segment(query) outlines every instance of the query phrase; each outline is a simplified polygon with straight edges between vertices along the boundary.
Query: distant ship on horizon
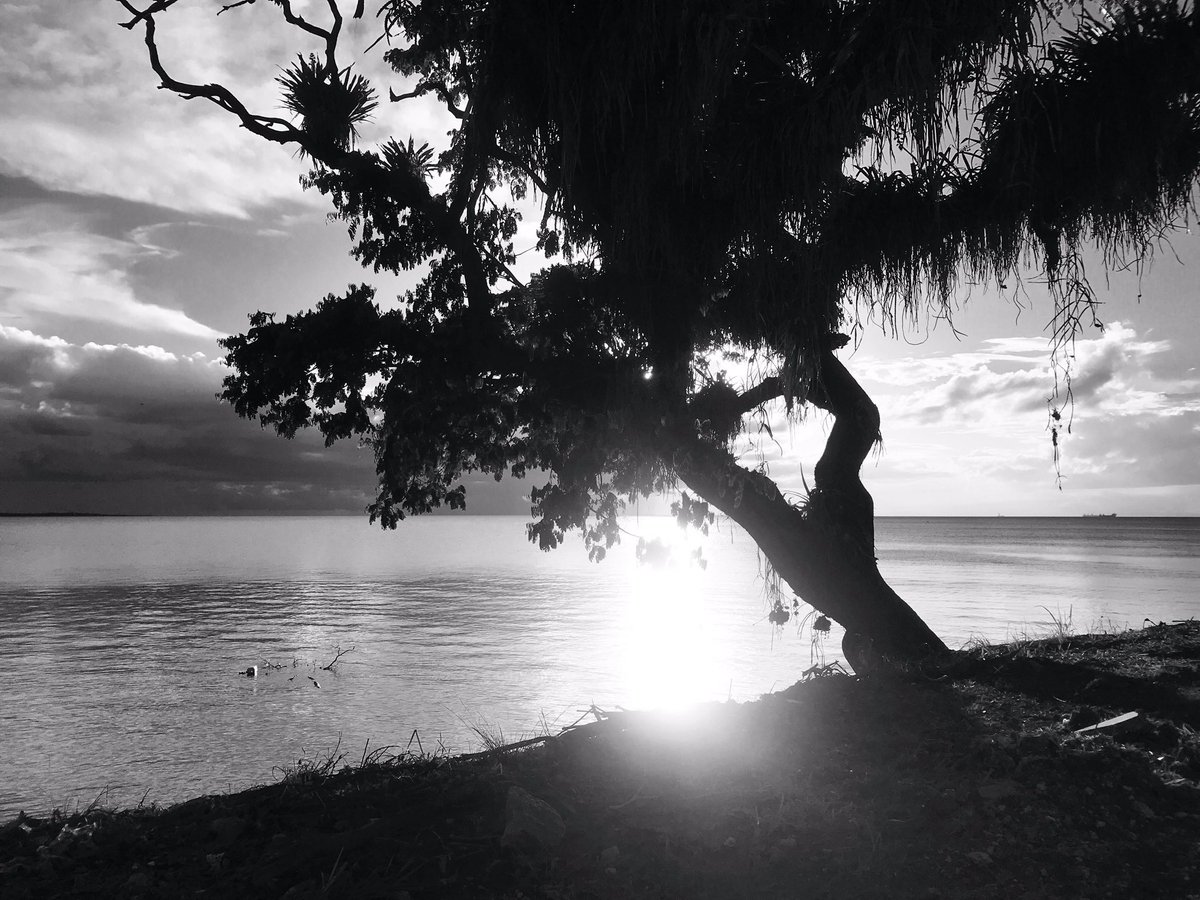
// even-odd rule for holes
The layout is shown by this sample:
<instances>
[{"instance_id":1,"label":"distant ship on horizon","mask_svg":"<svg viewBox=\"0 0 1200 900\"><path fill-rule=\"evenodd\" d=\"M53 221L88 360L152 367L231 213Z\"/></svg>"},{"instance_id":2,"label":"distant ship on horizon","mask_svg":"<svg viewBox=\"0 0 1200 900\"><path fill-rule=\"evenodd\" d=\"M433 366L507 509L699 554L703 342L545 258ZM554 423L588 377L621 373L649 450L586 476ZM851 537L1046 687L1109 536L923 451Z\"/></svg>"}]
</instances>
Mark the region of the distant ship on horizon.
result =
<instances>
[{"instance_id":1,"label":"distant ship on horizon","mask_svg":"<svg viewBox=\"0 0 1200 900\"><path fill-rule=\"evenodd\" d=\"M1117 513L1086 513L1082 515L1085 518L1113 518L1117 517Z\"/></svg>"}]
</instances>

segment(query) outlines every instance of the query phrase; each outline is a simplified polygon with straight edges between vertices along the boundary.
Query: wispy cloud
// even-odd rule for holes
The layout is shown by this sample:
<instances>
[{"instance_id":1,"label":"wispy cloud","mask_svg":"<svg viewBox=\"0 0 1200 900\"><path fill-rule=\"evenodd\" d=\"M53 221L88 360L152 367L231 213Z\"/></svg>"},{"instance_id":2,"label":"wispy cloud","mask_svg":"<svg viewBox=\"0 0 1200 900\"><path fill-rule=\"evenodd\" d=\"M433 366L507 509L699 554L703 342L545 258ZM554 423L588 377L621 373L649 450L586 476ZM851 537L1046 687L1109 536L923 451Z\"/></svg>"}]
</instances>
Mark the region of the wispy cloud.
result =
<instances>
[{"instance_id":1,"label":"wispy cloud","mask_svg":"<svg viewBox=\"0 0 1200 900\"><path fill-rule=\"evenodd\" d=\"M1058 352L1053 364L1050 343L1044 338L1002 338L985 340L979 349L925 358L913 357L884 361L862 360L857 367L864 378L880 386L889 399L888 410L892 418L910 418L925 424L953 422L975 424L1001 416L1030 414L1047 408L1047 403L1060 407L1071 403L1107 412L1136 398L1163 397L1162 391L1139 391L1138 386L1152 381L1150 358L1170 351L1169 342L1141 339L1129 325L1115 321L1096 337L1079 339L1072 348Z\"/></svg>"},{"instance_id":2,"label":"wispy cloud","mask_svg":"<svg viewBox=\"0 0 1200 900\"><path fill-rule=\"evenodd\" d=\"M26 323L41 331L43 323L77 320L119 324L133 333L179 335L212 343L221 333L177 310L137 298L131 286L128 272L136 263L151 257L167 255L167 251L145 242L143 233L125 241L88 231L79 220L68 217L54 207L33 205L0 215L0 313L11 322Z\"/></svg>"},{"instance_id":3,"label":"wispy cloud","mask_svg":"<svg viewBox=\"0 0 1200 900\"><path fill-rule=\"evenodd\" d=\"M245 217L258 207L286 199L325 209L322 197L301 194L297 179L309 168L303 160L240 129L230 116L204 100L186 101L157 87L158 80L149 66L140 29L126 30L117 24L130 16L115 0L86 3L40 3L27 0L0 2L5 27L0 32L0 114L0 171L28 176L51 188L111 195L182 210ZM216 4L178 5L162 16L158 35L163 63L180 79L227 84L255 111L284 116L275 77L298 54L320 49L320 42L283 22L274 4L245 6L218 17ZM400 135L416 134L418 142L444 140L450 116L433 105L406 108L404 118L385 101L378 123L363 130L367 144L383 137L395 125ZM348 63L373 40L379 23L373 18L347 23L343 63ZM388 82L395 82L377 50L355 67L372 75L385 99ZM324 8L313 8L314 21L319 21Z\"/></svg>"},{"instance_id":4,"label":"wispy cloud","mask_svg":"<svg viewBox=\"0 0 1200 900\"><path fill-rule=\"evenodd\" d=\"M886 455L871 476L877 482L913 483L923 477L944 477L954 484L996 494L993 506L1041 493L1041 487L1060 484L1053 463L1049 411L1057 407L1065 418L1059 432L1060 466L1064 496L1047 514L1070 512L1070 492L1133 484L1147 486L1200 481L1200 465L1193 451L1200 419L1200 379L1195 372L1169 372L1158 363L1176 351L1169 340L1147 338L1125 322L1113 322L1100 333L1077 341L1069 355L1060 354L1059 362L1069 366L1070 380L1052 370L1049 343L1043 338L1015 337L983 341L978 349L923 359L912 358L860 365L864 380L885 410Z\"/></svg>"}]
</instances>

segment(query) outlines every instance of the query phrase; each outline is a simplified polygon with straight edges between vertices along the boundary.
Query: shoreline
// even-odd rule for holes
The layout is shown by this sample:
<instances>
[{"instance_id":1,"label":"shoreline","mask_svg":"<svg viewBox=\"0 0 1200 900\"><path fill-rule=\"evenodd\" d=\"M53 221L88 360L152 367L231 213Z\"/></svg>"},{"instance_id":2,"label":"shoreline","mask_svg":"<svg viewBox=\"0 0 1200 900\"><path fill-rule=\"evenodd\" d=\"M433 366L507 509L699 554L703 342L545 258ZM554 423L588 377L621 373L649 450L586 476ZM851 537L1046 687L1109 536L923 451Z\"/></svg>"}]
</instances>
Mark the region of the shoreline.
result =
<instances>
[{"instance_id":1,"label":"shoreline","mask_svg":"<svg viewBox=\"0 0 1200 900\"><path fill-rule=\"evenodd\" d=\"M463 756L376 756L335 772L337 761L295 768L280 782L235 793L196 798L164 809L90 810L71 816L19 817L0 825L0 876L7 898L110 896L153 897L436 897L925 897L1200 896L1200 622L1191 620L1118 634L1066 636L961 650L943 662L861 679L836 674L814 678L748 703L705 703L687 713L614 712L555 736ZM1118 726L1088 727L1132 711Z\"/></svg>"}]
</instances>

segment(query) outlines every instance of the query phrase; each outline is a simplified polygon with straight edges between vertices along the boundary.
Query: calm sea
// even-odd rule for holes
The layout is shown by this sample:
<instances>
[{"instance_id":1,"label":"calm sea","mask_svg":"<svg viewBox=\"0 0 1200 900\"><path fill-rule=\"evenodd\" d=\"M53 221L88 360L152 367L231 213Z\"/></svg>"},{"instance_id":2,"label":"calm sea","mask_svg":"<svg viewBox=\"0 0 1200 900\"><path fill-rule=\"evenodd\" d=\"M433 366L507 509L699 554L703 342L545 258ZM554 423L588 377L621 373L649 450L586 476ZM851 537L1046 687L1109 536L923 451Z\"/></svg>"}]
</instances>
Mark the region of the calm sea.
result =
<instances>
[{"instance_id":1,"label":"calm sea","mask_svg":"<svg viewBox=\"0 0 1200 900\"><path fill-rule=\"evenodd\" d=\"M0 519L0 818L90 804L168 803L199 794L234 790L278 778L277 768L340 748L356 761L366 745L465 751L482 745L474 728L509 741L569 725L592 703L606 709L658 706L708 699L747 699L791 683L816 659L836 660L840 634L814 644L810 629L772 628L754 546L741 533L722 526L703 543L708 566L642 567L634 562L632 537L602 564L590 564L577 542L546 555L524 541L524 518L431 517L404 522L398 531L384 534L360 517L283 518ZM882 519L878 525L878 550L885 575L953 647L977 635L994 640L1045 632L1056 619L1082 631L1193 617L1200 611L1200 519ZM631 534L675 536L670 520L644 518L626 523ZM347 652L332 672L323 670L340 649ZM238 674L254 664L261 668L255 680Z\"/></svg>"}]
</instances>

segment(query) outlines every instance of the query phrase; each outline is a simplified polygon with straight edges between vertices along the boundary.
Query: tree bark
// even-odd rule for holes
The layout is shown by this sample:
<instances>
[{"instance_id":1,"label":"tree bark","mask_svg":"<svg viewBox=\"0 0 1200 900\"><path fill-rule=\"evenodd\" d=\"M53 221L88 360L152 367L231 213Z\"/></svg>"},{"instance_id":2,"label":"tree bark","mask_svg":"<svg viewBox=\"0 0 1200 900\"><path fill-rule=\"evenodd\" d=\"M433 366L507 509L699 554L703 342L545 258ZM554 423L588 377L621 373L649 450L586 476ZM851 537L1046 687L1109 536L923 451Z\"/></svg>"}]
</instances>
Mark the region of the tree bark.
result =
<instances>
[{"instance_id":1,"label":"tree bark","mask_svg":"<svg viewBox=\"0 0 1200 900\"><path fill-rule=\"evenodd\" d=\"M738 523L754 540L779 576L808 604L845 626L848 635L842 646L849 662L859 672L881 656L909 659L947 650L945 644L881 576L874 553L873 500L858 476L861 465L879 437L879 414L875 405L830 349L823 354L819 387L810 401L833 414L836 419L815 472L815 484L805 505L791 504L768 477L739 466L729 452L693 439L675 457L675 467L683 482L695 493Z\"/></svg>"}]
</instances>

